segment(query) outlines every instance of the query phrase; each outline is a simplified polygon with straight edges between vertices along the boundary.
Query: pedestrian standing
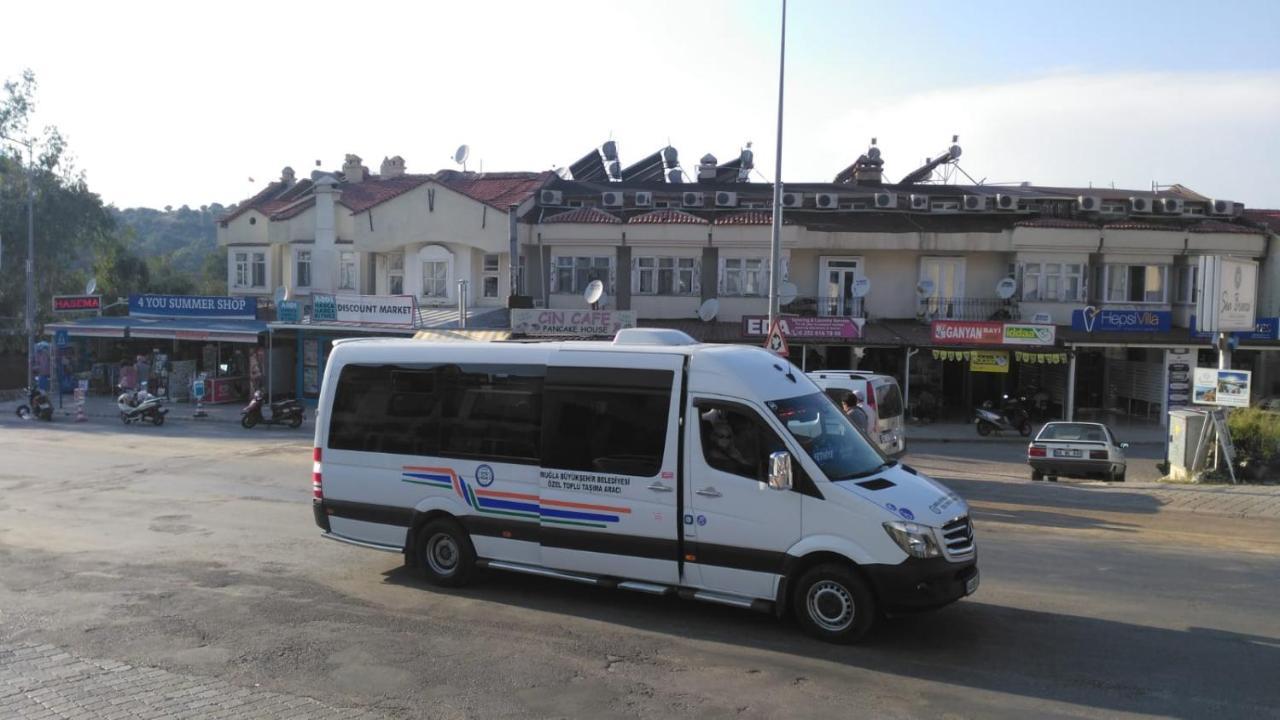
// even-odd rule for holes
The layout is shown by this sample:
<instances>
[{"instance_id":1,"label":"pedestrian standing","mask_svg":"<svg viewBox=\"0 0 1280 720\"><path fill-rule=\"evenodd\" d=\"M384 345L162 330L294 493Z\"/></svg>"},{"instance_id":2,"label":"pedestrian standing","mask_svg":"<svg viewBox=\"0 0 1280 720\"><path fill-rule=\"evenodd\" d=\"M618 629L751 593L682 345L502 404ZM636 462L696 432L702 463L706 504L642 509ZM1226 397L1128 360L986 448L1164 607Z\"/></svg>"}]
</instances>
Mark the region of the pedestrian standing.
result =
<instances>
[{"instance_id":1,"label":"pedestrian standing","mask_svg":"<svg viewBox=\"0 0 1280 720\"><path fill-rule=\"evenodd\" d=\"M857 391L853 391L846 394L842 400L842 408L845 414L854 425L865 433L868 429L869 418L862 404L862 400L860 395Z\"/></svg>"}]
</instances>

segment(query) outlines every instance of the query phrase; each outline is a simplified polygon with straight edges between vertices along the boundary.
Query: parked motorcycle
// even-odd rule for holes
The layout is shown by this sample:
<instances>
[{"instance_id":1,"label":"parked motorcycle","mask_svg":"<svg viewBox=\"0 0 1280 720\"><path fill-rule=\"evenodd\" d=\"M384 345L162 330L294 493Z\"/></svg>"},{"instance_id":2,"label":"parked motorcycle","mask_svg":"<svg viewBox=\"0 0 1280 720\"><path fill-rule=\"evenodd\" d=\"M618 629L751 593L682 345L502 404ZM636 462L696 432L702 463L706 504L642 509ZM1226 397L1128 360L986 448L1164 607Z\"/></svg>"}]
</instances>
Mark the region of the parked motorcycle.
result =
<instances>
[{"instance_id":1,"label":"parked motorcycle","mask_svg":"<svg viewBox=\"0 0 1280 720\"><path fill-rule=\"evenodd\" d=\"M28 389L28 403L17 406L16 413L19 418L25 419L33 417L46 421L51 421L53 417L53 405L47 394L37 387Z\"/></svg>"},{"instance_id":2,"label":"parked motorcycle","mask_svg":"<svg viewBox=\"0 0 1280 720\"><path fill-rule=\"evenodd\" d=\"M129 390L121 387L122 393L117 400L117 405L122 422L127 425L133 422L150 422L156 426L162 425L168 412L163 406L164 398L150 394L145 387L138 390Z\"/></svg>"},{"instance_id":3,"label":"parked motorcycle","mask_svg":"<svg viewBox=\"0 0 1280 720\"><path fill-rule=\"evenodd\" d=\"M1025 438L1032 433L1032 425L1028 414L1026 410L1018 399L1011 399L1008 395L1004 395L1005 406L998 412L991 401L984 402L982 407L976 408L974 420L978 434L982 436L988 436L994 432L1007 431L1016 431Z\"/></svg>"},{"instance_id":4,"label":"parked motorcycle","mask_svg":"<svg viewBox=\"0 0 1280 720\"><path fill-rule=\"evenodd\" d=\"M297 428L301 426L304 418L302 405L297 399L289 399L266 403L262 390L255 390L249 403L242 411L241 425L245 428L251 428L261 423L269 425L286 424L291 428ZM268 411L264 413L264 403Z\"/></svg>"}]
</instances>

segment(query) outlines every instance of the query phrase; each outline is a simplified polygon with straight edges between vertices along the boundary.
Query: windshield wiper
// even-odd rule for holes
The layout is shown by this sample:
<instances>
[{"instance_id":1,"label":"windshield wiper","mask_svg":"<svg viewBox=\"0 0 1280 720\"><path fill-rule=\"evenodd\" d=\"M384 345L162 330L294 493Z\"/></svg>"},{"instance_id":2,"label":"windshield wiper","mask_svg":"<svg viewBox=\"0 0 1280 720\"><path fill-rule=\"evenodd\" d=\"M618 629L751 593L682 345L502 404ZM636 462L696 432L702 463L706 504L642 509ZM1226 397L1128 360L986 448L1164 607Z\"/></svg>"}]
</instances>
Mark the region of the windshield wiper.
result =
<instances>
[{"instance_id":1,"label":"windshield wiper","mask_svg":"<svg viewBox=\"0 0 1280 720\"><path fill-rule=\"evenodd\" d=\"M898 464L896 460L889 460L882 463L878 466L869 470L851 474L838 479L839 481L857 479L868 477L879 473Z\"/></svg>"}]
</instances>

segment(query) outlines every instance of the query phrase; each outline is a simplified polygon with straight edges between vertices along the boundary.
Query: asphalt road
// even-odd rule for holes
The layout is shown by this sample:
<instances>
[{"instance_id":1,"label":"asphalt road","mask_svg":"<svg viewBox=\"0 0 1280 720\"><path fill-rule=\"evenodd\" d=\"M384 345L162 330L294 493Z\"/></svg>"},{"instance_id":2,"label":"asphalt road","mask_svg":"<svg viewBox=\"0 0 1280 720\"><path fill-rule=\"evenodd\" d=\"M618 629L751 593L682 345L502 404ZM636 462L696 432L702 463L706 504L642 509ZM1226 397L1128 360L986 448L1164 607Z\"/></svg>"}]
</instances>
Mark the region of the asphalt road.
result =
<instances>
[{"instance_id":1,"label":"asphalt road","mask_svg":"<svg viewBox=\"0 0 1280 720\"><path fill-rule=\"evenodd\" d=\"M1027 482L1020 446L957 444L914 447L909 462L943 479L971 501L979 534L982 586L976 595L943 611L886 622L863 646L835 647L809 640L793 624L745 611L496 573L467 589L444 591L426 586L402 568L398 556L322 541L310 517L310 438L295 431L176 423L159 428L59 422L51 426L0 419L0 643L42 643L70 653L290 695L386 717L986 717L1280 717L1280 614L1280 523L1169 512L1139 492L1089 492L1089 486Z\"/></svg>"}]
</instances>

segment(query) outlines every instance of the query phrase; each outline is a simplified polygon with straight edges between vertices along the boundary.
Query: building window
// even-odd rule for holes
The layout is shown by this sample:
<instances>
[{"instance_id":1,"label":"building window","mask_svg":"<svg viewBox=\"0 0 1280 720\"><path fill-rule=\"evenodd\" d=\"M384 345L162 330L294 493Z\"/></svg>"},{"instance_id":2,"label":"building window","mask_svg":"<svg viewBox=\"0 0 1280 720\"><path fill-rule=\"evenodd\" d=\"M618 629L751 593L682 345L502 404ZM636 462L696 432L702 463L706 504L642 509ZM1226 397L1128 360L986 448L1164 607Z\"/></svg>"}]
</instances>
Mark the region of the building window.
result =
<instances>
[{"instance_id":1,"label":"building window","mask_svg":"<svg viewBox=\"0 0 1280 720\"><path fill-rule=\"evenodd\" d=\"M250 271L249 254L244 252L238 252L234 254L234 285L237 287L247 287L250 283Z\"/></svg>"},{"instance_id":2,"label":"building window","mask_svg":"<svg viewBox=\"0 0 1280 720\"><path fill-rule=\"evenodd\" d=\"M723 284L722 294L728 296L760 296L764 294L768 286L767 271L764 260L757 258L727 258L723 260L723 270L722 274Z\"/></svg>"},{"instance_id":3,"label":"building window","mask_svg":"<svg viewBox=\"0 0 1280 720\"><path fill-rule=\"evenodd\" d=\"M1175 302L1179 304L1195 304L1198 299L1198 290L1196 286L1198 278L1198 267L1194 265L1183 265L1176 268L1175 283Z\"/></svg>"},{"instance_id":4,"label":"building window","mask_svg":"<svg viewBox=\"0 0 1280 720\"><path fill-rule=\"evenodd\" d=\"M312 253L308 250L301 250L296 252L296 283L299 288L306 288L311 286L311 265Z\"/></svg>"},{"instance_id":5,"label":"building window","mask_svg":"<svg viewBox=\"0 0 1280 720\"><path fill-rule=\"evenodd\" d=\"M636 294L685 296L694 294L695 258L655 257L638 257L636 261Z\"/></svg>"},{"instance_id":6,"label":"building window","mask_svg":"<svg viewBox=\"0 0 1280 720\"><path fill-rule=\"evenodd\" d=\"M355 252L347 251L343 251L339 253L339 288L352 290L356 289L357 264Z\"/></svg>"},{"instance_id":7,"label":"building window","mask_svg":"<svg viewBox=\"0 0 1280 720\"><path fill-rule=\"evenodd\" d=\"M422 292L423 297L443 299L448 297L448 261L425 261L423 265Z\"/></svg>"},{"instance_id":8,"label":"building window","mask_svg":"<svg viewBox=\"0 0 1280 720\"><path fill-rule=\"evenodd\" d=\"M1168 265L1122 265L1114 264L1105 266L1105 278L1102 286L1104 290L1104 301L1120 303L1168 303L1167 281Z\"/></svg>"},{"instance_id":9,"label":"building window","mask_svg":"<svg viewBox=\"0 0 1280 720\"><path fill-rule=\"evenodd\" d=\"M499 294L499 284L500 256L497 254L485 254L483 257L482 295L486 298L497 298Z\"/></svg>"},{"instance_id":10,"label":"building window","mask_svg":"<svg viewBox=\"0 0 1280 720\"><path fill-rule=\"evenodd\" d=\"M396 295L400 295L404 293L404 257L403 253L394 253L389 256L388 265L388 288L389 294Z\"/></svg>"},{"instance_id":11,"label":"building window","mask_svg":"<svg viewBox=\"0 0 1280 720\"><path fill-rule=\"evenodd\" d=\"M1083 300L1085 266L1077 263L1025 263L1022 272L1022 300L1032 302L1078 302Z\"/></svg>"},{"instance_id":12,"label":"building window","mask_svg":"<svg viewBox=\"0 0 1280 720\"><path fill-rule=\"evenodd\" d=\"M266 252L252 252L251 256L252 286L256 288L261 287L266 287L267 283L266 278Z\"/></svg>"},{"instance_id":13,"label":"building window","mask_svg":"<svg viewBox=\"0 0 1280 720\"><path fill-rule=\"evenodd\" d=\"M554 292L574 294L584 292L588 284L594 280L600 280L608 290L610 286L610 270L611 260L608 256L585 257L556 256L554 260L553 269Z\"/></svg>"}]
</instances>

